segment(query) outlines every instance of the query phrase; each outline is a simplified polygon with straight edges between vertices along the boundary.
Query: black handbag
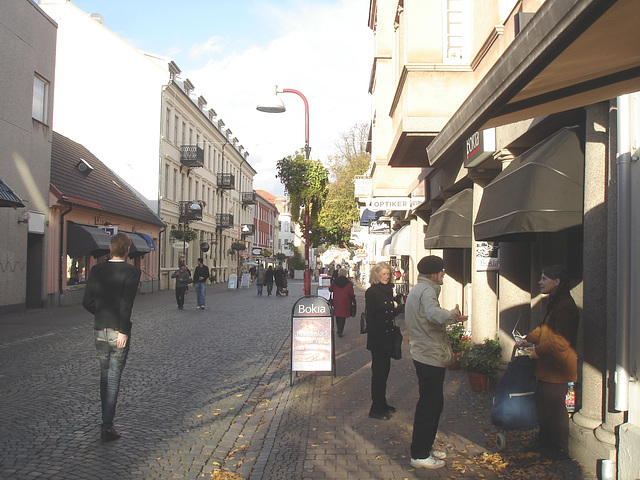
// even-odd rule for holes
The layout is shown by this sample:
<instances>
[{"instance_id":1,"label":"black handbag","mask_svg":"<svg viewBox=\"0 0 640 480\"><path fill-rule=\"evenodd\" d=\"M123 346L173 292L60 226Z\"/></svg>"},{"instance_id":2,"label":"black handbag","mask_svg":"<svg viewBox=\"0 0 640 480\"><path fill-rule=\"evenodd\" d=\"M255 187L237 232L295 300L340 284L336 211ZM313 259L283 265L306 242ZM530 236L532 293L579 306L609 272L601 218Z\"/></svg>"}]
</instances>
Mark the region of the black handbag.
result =
<instances>
[{"instance_id":1,"label":"black handbag","mask_svg":"<svg viewBox=\"0 0 640 480\"><path fill-rule=\"evenodd\" d=\"M360 323L360 333L362 334L366 334L367 332L367 316L366 312L362 312L361 314Z\"/></svg>"},{"instance_id":2,"label":"black handbag","mask_svg":"<svg viewBox=\"0 0 640 480\"><path fill-rule=\"evenodd\" d=\"M394 359L398 360L402 359L402 348L403 336L398 326L393 326L393 350L391 356Z\"/></svg>"},{"instance_id":3,"label":"black handbag","mask_svg":"<svg viewBox=\"0 0 640 480\"><path fill-rule=\"evenodd\" d=\"M351 299L350 310L350 317L355 317L357 312L357 305L355 297Z\"/></svg>"}]
</instances>

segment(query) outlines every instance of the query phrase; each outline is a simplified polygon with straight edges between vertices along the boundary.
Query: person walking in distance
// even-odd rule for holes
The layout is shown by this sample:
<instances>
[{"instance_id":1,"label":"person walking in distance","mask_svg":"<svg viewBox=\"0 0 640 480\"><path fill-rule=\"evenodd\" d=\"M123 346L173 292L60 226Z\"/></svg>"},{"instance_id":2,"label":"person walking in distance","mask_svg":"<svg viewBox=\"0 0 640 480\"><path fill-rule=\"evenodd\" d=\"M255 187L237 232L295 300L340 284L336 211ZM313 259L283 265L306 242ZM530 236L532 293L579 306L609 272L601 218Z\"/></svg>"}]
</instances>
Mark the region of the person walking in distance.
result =
<instances>
[{"instance_id":1,"label":"person walking in distance","mask_svg":"<svg viewBox=\"0 0 640 480\"><path fill-rule=\"evenodd\" d=\"M348 271L344 268L340 268L339 270L337 279L329 285L329 291L333 293L334 309L335 318L336 318L337 333L339 337L343 337L344 328L346 322L346 318L350 316L351 302L355 297L353 285L347 277Z\"/></svg>"},{"instance_id":2,"label":"person walking in distance","mask_svg":"<svg viewBox=\"0 0 640 480\"><path fill-rule=\"evenodd\" d=\"M187 289L189 283L192 283L191 273L184 262L181 261L179 270L176 270L171 276L171 278L176 278L175 293L178 309L183 309L185 293Z\"/></svg>"},{"instance_id":3,"label":"person walking in distance","mask_svg":"<svg viewBox=\"0 0 640 480\"><path fill-rule=\"evenodd\" d=\"M411 346L410 350L419 384L419 398L416 408L413 429L410 464L415 468L437 469L445 465L446 452L432 449L444 403L443 386L446 368L454 360L445 325L466 321L468 317L462 315L457 304L452 310L441 308L438 300L445 273L443 259L437 256L426 256L421 259L417 266L419 274L416 284L408 294L405 306L405 323Z\"/></svg>"},{"instance_id":4,"label":"person walking in distance","mask_svg":"<svg viewBox=\"0 0 640 480\"><path fill-rule=\"evenodd\" d=\"M271 296L273 288L274 280L274 271L272 266L270 265L267 269L265 273L264 282L267 288L267 296Z\"/></svg>"},{"instance_id":5,"label":"person walking in distance","mask_svg":"<svg viewBox=\"0 0 640 480\"><path fill-rule=\"evenodd\" d=\"M197 261L198 265L194 271L194 286L196 291L197 305L196 309L205 309L206 286L206 282L209 277L209 270L207 266L203 263L203 258L198 258Z\"/></svg>"},{"instance_id":6,"label":"person walking in distance","mask_svg":"<svg viewBox=\"0 0 640 480\"><path fill-rule=\"evenodd\" d=\"M101 440L105 442L116 440L121 436L113 427L121 376L129 352L132 323L131 314L141 275L140 269L125 262L132 242L125 233L118 233L111 238L110 245L111 260L95 265L90 271L83 298L83 307L94 315L94 333L96 350L100 365L100 389L102 413Z\"/></svg>"},{"instance_id":7,"label":"person walking in distance","mask_svg":"<svg viewBox=\"0 0 640 480\"><path fill-rule=\"evenodd\" d=\"M266 270L265 270L263 265L261 263L258 267L257 275L256 277L257 295L262 296L263 292L263 288L265 283Z\"/></svg>"}]
</instances>

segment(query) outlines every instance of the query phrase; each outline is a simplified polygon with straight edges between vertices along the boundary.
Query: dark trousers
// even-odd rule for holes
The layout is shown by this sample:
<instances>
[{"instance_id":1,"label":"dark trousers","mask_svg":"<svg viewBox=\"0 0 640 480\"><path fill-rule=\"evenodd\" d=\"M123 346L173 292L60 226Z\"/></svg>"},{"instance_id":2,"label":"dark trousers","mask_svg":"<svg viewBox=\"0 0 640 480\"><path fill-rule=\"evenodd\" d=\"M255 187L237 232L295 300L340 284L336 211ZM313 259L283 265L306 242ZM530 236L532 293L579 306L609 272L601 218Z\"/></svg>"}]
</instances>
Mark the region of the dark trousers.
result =
<instances>
[{"instance_id":1,"label":"dark trousers","mask_svg":"<svg viewBox=\"0 0 640 480\"><path fill-rule=\"evenodd\" d=\"M566 407L565 400L568 386L567 383L550 383L538 380L535 396L538 422L540 426L539 437L539 442L544 445L562 450L568 454L569 422L568 413Z\"/></svg>"},{"instance_id":2,"label":"dark trousers","mask_svg":"<svg viewBox=\"0 0 640 480\"><path fill-rule=\"evenodd\" d=\"M273 283L266 283L267 290L267 294L269 297L272 293L273 287Z\"/></svg>"},{"instance_id":3,"label":"dark trousers","mask_svg":"<svg viewBox=\"0 0 640 480\"><path fill-rule=\"evenodd\" d=\"M344 330L346 319L345 317L336 317L336 321L337 331L338 334L342 334Z\"/></svg>"},{"instance_id":4,"label":"dark trousers","mask_svg":"<svg viewBox=\"0 0 640 480\"><path fill-rule=\"evenodd\" d=\"M175 294L178 307L182 307L184 304L184 298L186 290L186 287L176 287L175 290Z\"/></svg>"},{"instance_id":5,"label":"dark trousers","mask_svg":"<svg viewBox=\"0 0 640 480\"><path fill-rule=\"evenodd\" d=\"M390 371L391 361L390 350L380 349L371 350L372 362L372 371L371 390L372 404L370 409L370 413L377 414L384 414L387 406L386 397L386 388L388 376Z\"/></svg>"},{"instance_id":6,"label":"dark trousers","mask_svg":"<svg viewBox=\"0 0 640 480\"><path fill-rule=\"evenodd\" d=\"M411 457L415 459L421 459L429 457L435 439L444 402L443 393L443 386L446 368L431 366L413 360L419 383L419 398L416 408L414 420L411 450Z\"/></svg>"}]
</instances>

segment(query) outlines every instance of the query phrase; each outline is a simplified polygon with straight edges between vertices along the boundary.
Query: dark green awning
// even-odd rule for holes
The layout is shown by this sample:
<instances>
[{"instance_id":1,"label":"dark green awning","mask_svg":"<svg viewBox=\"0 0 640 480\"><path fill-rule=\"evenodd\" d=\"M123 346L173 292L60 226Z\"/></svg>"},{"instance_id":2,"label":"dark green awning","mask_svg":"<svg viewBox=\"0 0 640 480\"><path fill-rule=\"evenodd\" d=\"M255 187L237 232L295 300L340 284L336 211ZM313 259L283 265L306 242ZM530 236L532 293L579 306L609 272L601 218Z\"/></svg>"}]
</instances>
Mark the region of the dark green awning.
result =
<instances>
[{"instance_id":1,"label":"dark green awning","mask_svg":"<svg viewBox=\"0 0 640 480\"><path fill-rule=\"evenodd\" d=\"M424 245L425 249L458 248L471 248L473 190L468 188L447 199L430 217L425 236Z\"/></svg>"},{"instance_id":2,"label":"dark green awning","mask_svg":"<svg viewBox=\"0 0 640 480\"><path fill-rule=\"evenodd\" d=\"M81 225L69 222L67 225L67 255L71 257L79 257L89 253L96 258L110 253L110 235L106 233L103 229L89 226Z\"/></svg>"},{"instance_id":3,"label":"dark green awning","mask_svg":"<svg viewBox=\"0 0 640 480\"><path fill-rule=\"evenodd\" d=\"M583 142L579 127L565 127L544 141L533 147L515 159L485 188L474 225L475 239L480 240L496 239L508 235L536 232L556 232L582 224L583 216L583 195L584 159Z\"/></svg>"}]
</instances>

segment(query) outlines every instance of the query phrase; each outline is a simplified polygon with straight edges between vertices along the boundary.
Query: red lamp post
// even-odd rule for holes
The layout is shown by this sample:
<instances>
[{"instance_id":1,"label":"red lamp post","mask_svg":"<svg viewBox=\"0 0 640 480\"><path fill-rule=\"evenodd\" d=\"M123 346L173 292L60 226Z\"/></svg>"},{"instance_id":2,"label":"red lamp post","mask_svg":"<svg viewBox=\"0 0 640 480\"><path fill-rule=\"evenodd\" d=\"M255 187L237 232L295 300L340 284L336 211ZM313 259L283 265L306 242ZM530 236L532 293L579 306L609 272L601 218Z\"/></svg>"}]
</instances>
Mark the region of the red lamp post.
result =
<instances>
[{"instance_id":1,"label":"red lamp post","mask_svg":"<svg viewBox=\"0 0 640 480\"><path fill-rule=\"evenodd\" d=\"M311 148L309 145L309 108L307 99L300 91L293 89L281 89L280 91L276 85L274 94L268 99L257 106L257 110L268 113L281 113L287 110L277 93L293 93L297 95L303 100L305 108L305 157L309 159ZM305 242L305 264L303 290L303 295L311 295L311 289L310 250L309 229L309 206L305 204L305 230L304 234Z\"/></svg>"}]
</instances>

